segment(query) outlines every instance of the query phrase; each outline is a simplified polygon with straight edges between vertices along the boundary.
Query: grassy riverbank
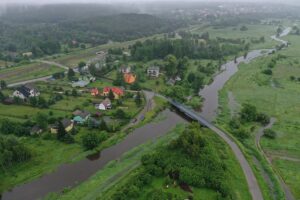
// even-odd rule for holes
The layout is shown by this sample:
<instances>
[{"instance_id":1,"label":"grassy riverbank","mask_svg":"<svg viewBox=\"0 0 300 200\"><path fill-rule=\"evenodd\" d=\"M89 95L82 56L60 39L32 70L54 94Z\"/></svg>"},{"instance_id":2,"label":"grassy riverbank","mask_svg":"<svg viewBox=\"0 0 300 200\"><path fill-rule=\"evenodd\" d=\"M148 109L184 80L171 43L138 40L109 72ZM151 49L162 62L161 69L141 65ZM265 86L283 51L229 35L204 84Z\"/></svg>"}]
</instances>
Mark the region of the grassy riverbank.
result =
<instances>
[{"instance_id":1,"label":"grassy riverbank","mask_svg":"<svg viewBox=\"0 0 300 200\"><path fill-rule=\"evenodd\" d=\"M138 173L140 167L139 166L142 155L147 154L154 151L156 148L164 146L168 144L180 135L184 129L184 125L179 125L173 130L156 140L139 146L127 153L118 161L113 161L88 180L77 187L70 190L66 189L62 194L51 194L45 199L50 200L58 199L67 200L76 198L83 199L110 199L112 194L116 192L120 186L121 186ZM213 145L212 148L216 148L223 162L225 163L227 172L230 177L229 185L233 190L234 196L238 199L251 199L243 173L238 163L230 149L220 138L210 131L206 131L206 135ZM168 189L164 187L164 178L155 178L150 185L145 188L144 194L148 191L154 188L159 190L161 189L165 192L169 192L183 198L188 196L190 194L177 187L171 187ZM215 190L204 188L193 188L194 199L204 200L212 200L216 198L217 194ZM141 199L145 199L146 197L141 196Z\"/></svg>"},{"instance_id":2,"label":"grassy riverbank","mask_svg":"<svg viewBox=\"0 0 300 200\"><path fill-rule=\"evenodd\" d=\"M105 133L101 132L101 130L90 130L84 127L81 127L78 133L74 136L75 142L74 144L67 144L60 142L55 139L47 139L43 136L31 137L24 137L20 138L21 142L25 144L33 153L32 159L27 162L20 164L0 172L0 193L5 191L17 185L31 181L39 177L56 169L60 164L71 162L75 162L84 158L88 155L93 153L96 151L100 151L105 148L109 147L121 141L132 130L146 123L142 122L125 132L121 131L109 134L109 138L104 141L93 151L85 151L81 144L81 137L87 133L92 131L100 135ZM165 107L165 101L158 97L154 98L155 105L154 109L148 112L145 119L146 122L151 122L159 111L160 112ZM19 118L11 117L14 121ZM20 119L24 117L21 112ZM20 107L18 108L28 108L26 106ZM12 114L17 112L11 111ZM8 108L14 108L13 106Z\"/></svg>"},{"instance_id":3,"label":"grassy riverbank","mask_svg":"<svg viewBox=\"0 0 300 200\"><path fill-rule=\"evenodd\" d=\"M299 199L300 195L298 188L300 187L300 173L299 162L284 160L284 157L290 158L300 158L299 140L300 118L300 104L299 100L300 86L298 80L291 80L291 77L300 74L300 60L296 53L300 51L300 43L299 36L289 36L285 38L292 43L290 47L272 56L254 61L248 65L244 64L240 66L240 69L226 85L220 93L220 100L221 114L217 120L219 124L227 124L230 119L230 109L228 93L232 92L234 98L238 104L249 103L256 106L260 112L266 113L270 116L275 117L277 120L273 128L277 133L277 139L272 139L262 138L261 144L264 150L271 159L274 167L291 189L296 198ZM277 61L276 66L272 69L273 73L271 77L262 73L262 70L266 69L268 64L272 58L276 57L279 53L287 57ZM250 139L246 142L249 146L253 146L254 140L255 128ZM280 156L275 156L279 154Z\"/></svg>"}]
</instances>

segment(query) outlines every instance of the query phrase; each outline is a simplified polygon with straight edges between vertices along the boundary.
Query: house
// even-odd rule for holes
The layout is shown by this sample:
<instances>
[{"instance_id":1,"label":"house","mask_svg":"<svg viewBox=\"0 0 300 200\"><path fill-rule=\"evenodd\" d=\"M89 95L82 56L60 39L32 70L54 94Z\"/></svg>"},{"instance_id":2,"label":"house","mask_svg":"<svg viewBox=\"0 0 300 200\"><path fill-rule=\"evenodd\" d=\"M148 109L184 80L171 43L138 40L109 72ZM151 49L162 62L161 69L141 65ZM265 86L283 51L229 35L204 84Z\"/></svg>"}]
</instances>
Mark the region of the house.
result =
<instances>
[{"instance_id":1,"label":"house","mask_svg":"<svg viewBox=\"0 0 300 200\"><path fill-rule=\"evenodd\" d=\"M102 95L107 97L108 96L110 91L112 91L114 95L115 100L116 99L120 99L119 98L124 95L124 91L120 88L116 87L105 87L103 90L103 91Z\"/></svg>"},{"instance_id":2,"label":"house","mask_svg":"<svg viewBox=\"0 0 300 200\"><path fill-rule=\"evenodd\" d=\"M105 101L104 99L100 104L96 104L96 109L103 110L107 110L112 108L112 105L110 99L106 98L105 97Z\"/></svg>"},{"instance_id":3,"label":"house","mask_svg":"<svg viewBox=\"0 0 300 200\"><path fill-rule=\"evenodd\" d=\"M13 97L17 97L24 100L25 99L32 97L36 97L40 95L39 91L34 87L31 85L22 85L22 86L16 89L13 94Z\"/></svg>"},{"instance_id":4,"label":"house","mask_svg":"<svg viewBox=\"0 0 300 200\"><path fill-rule=\"evenodd\" d=\"M124 76L124 81L129 84L131 84L135 82L136 80L136 75L135 75L131 73L125 73Z\"/></svg>"},{"instance_id":5,"label":"house","mask_svg":"<svg viewBox=\"0 0 300 200\"><path fill-rule=\"evenodd\" d=\"M79 124L83 124L84 123L88 120L91 115L88 111L83 111L77 110L74 112L73 113L74 116L73 121Z\"/></svg>"},{"instance_id":6,"label":"house","mask_svg":"<svg viewBox=\"0 0 300 200\"><path fill-rule=\"evenodd\" d=\"M91 117L89 120L89 126L93 127L94 128L98 128L100 126L101 122L100 121L96 119Z\"/></svg>"},{"instance_id":7,"label":"house","mask_svg":"<svg viewBox=\"0 0 300 200\"><path fill-rule=\"evenodd\" d=\"M26 57L30 57L34 54L31 52L26 52L22 54L22 56Z\"/></svg>"},{"instance_id":8,"label":"house","mask_svg":"<svg viewBox=\"0 0 300 200\"><path fill-rule=\"evenodd\" d=\"M99 90L96 88L92 88L94 89L90 89L92 90L90 91L92 96L98 96L99 94Z\"/></svg>"},{"instance_id":9,"label":"house","mask_svg":"<svg viewBox=\"0 0 300 200\"><path fill-rule=\"evenodd\" d=\"M82 88L86 86L90 83L89 81L79 80L81 81L74 82L72 83L72 87L78 87Z\"/></svg>"},{"instance_id":10,"label":"house","mask_svg":"<svg viewBox=\"0 0 300 200\"><path fill-rule=\"evenodd\" d=\"M121 73L126 74L131 72L131 67L129 66L121 66L119 70Z\"/></svg>"},{"instance_id":11,"label":"house","mask_svg":"<svg viewBox=\"0 0 300 200\"><path fill-rule=\"evenodd\" d=\"M159 77L160 69L159 67L153 66L151 68L150 66L147 70L147 72L148 76L153 77Z\"/></svg>"},{"instance_id":12,"label":"house","mask_svg":"<svg viewBox=\"0 0 300 200\"><path fill-rule=\"evenodd\" d=\"M68 119L65 119L61 120L61 121L66 132L70 132L73 128L74 127L74 123L70 120ZM55 124L50 126L50 132L53 134L57 134L58 130L58 123Z\"/></svg>"},{"instance_id":13,"label":"house","mask_svg":"<svg viewBox=\"0 0 300 200\"><path fill-rule=\"evenodd\" d=\"M34 135L41 134L43 130L37 125L36 125L32 127L30 131L30 135Z\"/></svg>"}]
</instances>

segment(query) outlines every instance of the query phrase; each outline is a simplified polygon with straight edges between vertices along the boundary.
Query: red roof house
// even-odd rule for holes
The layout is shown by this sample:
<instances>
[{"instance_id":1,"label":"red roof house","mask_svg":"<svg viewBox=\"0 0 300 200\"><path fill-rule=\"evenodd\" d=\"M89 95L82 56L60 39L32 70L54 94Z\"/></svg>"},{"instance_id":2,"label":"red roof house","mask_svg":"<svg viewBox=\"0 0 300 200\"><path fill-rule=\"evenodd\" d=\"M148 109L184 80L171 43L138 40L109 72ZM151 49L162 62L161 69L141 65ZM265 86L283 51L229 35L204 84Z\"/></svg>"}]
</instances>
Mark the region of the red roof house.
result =
<instances>
[{"instance_id":1,"label":"red roof house","mask_svg":"<svg viewBox=\"0 0 300 200\"><path fill-rule=\"evenodd\" d=\"M110 89L113 93L115 97L115 99L118 99L119 97L124 95L124 91L120 88L116 87L105 87L103 90L103 96L108 96L108 95L110 91Z\"/></svg>"},{"instance_id":2,"label":"red roof house","mask_svg":"<svg viewBox=\"0 0 300 200\"><path fill-rule=\"evenodd\" d=\"M99 90L97 88L93 88L92 90L91 88L91 94L92 96L96 96L99 95Z\"/></svg>"}]
</instances>

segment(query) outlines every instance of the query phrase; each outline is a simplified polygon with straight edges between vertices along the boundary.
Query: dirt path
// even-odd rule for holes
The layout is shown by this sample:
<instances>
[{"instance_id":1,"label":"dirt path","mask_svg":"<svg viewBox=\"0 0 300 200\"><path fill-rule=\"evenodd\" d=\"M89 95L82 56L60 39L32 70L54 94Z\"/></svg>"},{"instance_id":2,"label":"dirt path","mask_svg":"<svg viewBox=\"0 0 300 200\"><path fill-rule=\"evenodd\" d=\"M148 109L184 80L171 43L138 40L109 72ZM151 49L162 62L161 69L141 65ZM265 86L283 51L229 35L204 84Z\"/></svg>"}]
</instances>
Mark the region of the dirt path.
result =
<instances>
[{"instance_id":1,"label":"dirt path","mask_svg":"<svg viewBox=\"0 0 300 200\"><path fill-rule=\"evenodd\" d=\"M238 110L240 107L240 105L236 100L232 92L230 90L228 93L228 106L230 110L230 112L231 118L235 116L237 114Z\"/></svg>"},{"instance_id":2,"label":"dirt path","mask_svg":"<svg viewBox=\"0 0 300 200\"><path fill-rule=\"evenodd\" d=\"M269 156L265 153L260 144L261 137L264 135L264 130L271 128L275 124L276 120L275 118L271 118L270 123L264 127L260 128L257 134L256 135L255 142L258 149L263 155L271 167L272 165L272 161ZM285 195L286 200L295 200L295 199L289 188L285 183L282 177L277 173L278 176L280 180L280 184L283 189L284 189Z\"/></svg>"},{"instance_id":3,"label":"dirt path","mask_svg":"<svg viewBox=\"0 0 300 200\"><path fill-rule=\"evenodd\" d=\"M53 61L39 60L34 60L34 61L46 64L51 65L53 65L61 68L65 70L68 70L68 67L59 63Z\"/></svg>"}]
</instances>

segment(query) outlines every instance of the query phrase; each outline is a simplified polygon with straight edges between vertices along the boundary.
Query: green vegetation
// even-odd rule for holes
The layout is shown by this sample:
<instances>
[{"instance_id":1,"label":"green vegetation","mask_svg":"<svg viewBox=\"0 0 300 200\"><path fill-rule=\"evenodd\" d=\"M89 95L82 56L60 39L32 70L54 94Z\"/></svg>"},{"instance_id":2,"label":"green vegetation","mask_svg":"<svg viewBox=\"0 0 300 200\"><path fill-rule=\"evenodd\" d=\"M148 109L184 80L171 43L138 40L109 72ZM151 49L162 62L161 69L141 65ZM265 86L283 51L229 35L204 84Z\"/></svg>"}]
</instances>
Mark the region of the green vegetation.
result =
<instances>
[{"instance_id":1,"label":"green vegetation","mask_svg":"<svg viewBox=\"0 0 300 200\"><path fill-rule=\"evenodd\" d=\"M0 171L5 172L7 168L11 168L12 167L17 163L21 163L26 161L30 159L31 157L31 153L27 147L26 147L17 140L17 138L10 136L12 137L5 137L0 135L0 161L0 167L1 165Z\"/></svg>"},{"instance_id":2,"label":"green vegetation","mask_svg":"<svg viewBox=\"0 0 300 200\"><path fill-rule=\"evenodd\" d=\"M236 173L242 173L237 165L235 166L236 161L231 156L231 152L227 146L216 136L208 130L199 128L196 124L190 126L182 132L178 138L170 142L167 146L159 147L156 151L147 154L142 157L142 165L129 176L125 178L118 184L113 187L103 196L107 199L126 199L130 198L147 199L157 199L157 197L166 196L176 199L184 199L190 196L196 199L214 199L218 198L239 199L249 199L251 198L244 184L235 184L237 181L244 182L244 176L235 174ZM193 190L193 194L187 191ZM220 149L223 149L221 153Z\"/></svg>"},{"instance_id":3,"label":"green vegetation","mask_svg":"<svg viewBox=\"0 0 300 200\"><path fill-rule=\"evenodd\" d=\"M61 194L50 194L46 199L50 200L59 199L65 200L74 198L103 199L114 199L115 195L119 194L126 190L131 191L127 193L123 193L125 199L128 199L130 195L139 195L134 197L140 199L148 199L154 195L159 195L159 200L165 194L171 195L176 199L186 198L192 196L196 199L216 199L220 194L213 190L206 187L197 187L187 186L194 190L192 194L180 188L179 184L180 180L172 180L169 176L166 169L164 172L160 170L160 164L166 164L173 169L175 175L176 168L181 169L186 172L186 164L192 165L198 163L197 168L205 169L210 171L208 163L217 162L223 162L217 166L213 165L213 169L219 169L221 173L215 173L212 171L208 173L201 173L204 171L191 171L190 173L202 174L208 178L204 180L213 180L213 177L226 176L230 176L230 178L222 183L230 187L231 194L234 199L251 199L250 195L248 191L242 171L234 157L229 147L210 131L205 129L199 130L198 126L193 125L193 131L178 125L176 129L156 140L139 146L127 153L118 161L113 161L87 181L75 188L70 190L66 190ZM194 136L197 141L206 141L202 144L202 148L192 148L191 140L187 140L185 148L175 148L176 145L185 145L179 142ZM201 151L200 155L193 157L187 155L193 151ZM165 158L152 165L149 164L157 158ZM134 190L135 187L140 188L140 190ZM160 172L154 176L154 172ZM139 166L142 159L142 166ZM156 170L151 170L154 166ZM180 164L184 161L184 165ZM137 185L136 180L139 180ZM204 181L203 184L208 183ZM224 166L223 170L221 166Z\"/></svg>"},{"instance_id":4,"label":"green vegetation","mask_svg":"<svg viewBox=\"0 0 300 200\"><path fill-rule=\"evenodd\" d=\"M128 14L126 13L120 14L122 9L113 6L77 5L46 5L39 7L30 6L25 9L15 6L7 10L7 12L0 17L0 29L3 30L0 49L3 53L0 54L0 59L10 61L12 60L18 62L29 57L38 57L60 53L66 53L87 48L85 47L95 46L108 43L110 41L125 41L165 32L171 31L183 25L181 21L177 20L176 21L145 14ZM30 52L30 55L22 53L25 52ZM108 7L106 11L104 7ZM78 13L82 13L81 17ZM76 20L73 19L76 15ZM52 12L56 13L54 16Z\"/></svg>"},{"instance_id":5,"label":"green vegetation","mask_svg":"<svg viewBox=\"0 0 300 200\"><path fill-rule=\"evenodd\" d=\"M49 76L50 76L55 73L64 71L64 70L56 66L52 66L47 64L36 63L32 63L32 64L25 65L7 68L5 69L0 69L0 80L4 80L8 83L12 83L22 81Z\"/></svg>"},{"instance_id":6,"label":"green vegetation","mask_svg":"<svg viewBox=\"0 0 300 200\"><path fill-rule=\"evenodd\" d=\"M217 120L220 125L228 124L230 120L230 111L227 106L228 104L227 94L230 90L238 103L243 104L245 103L255 105L258 111L265 113L270 116L276 118L276 123L271 129L276 132L276 137L271 133L272 141L267 137L263 137L261 141L261 145L264 150L271 158L276 155L281 155L288 158L293 157L299 158L300 154L298 146L299 140L297 133L299 126L299 101L296 101L300 91L297 81L290 77L300 73L299 59L296 53L300 47L299 36L293 35L286 38L293 44L288 48L277 53L269 57L259 59L248 65L244 64L240 66L240 69L226 85L220 94L222 113ZM299 177L300 172L297 162L291 161L284 161L279 158L272 162L274 168L291 188L297 200L300 196L296 188L300 188L298 179L294 177ZM242 126L250 131L250 138L244 142L247 147L253 146L256 125L252 124ZM262 70L270 68L272 64L272 76L261 74Z\"/></svg>"}]
</instances>

